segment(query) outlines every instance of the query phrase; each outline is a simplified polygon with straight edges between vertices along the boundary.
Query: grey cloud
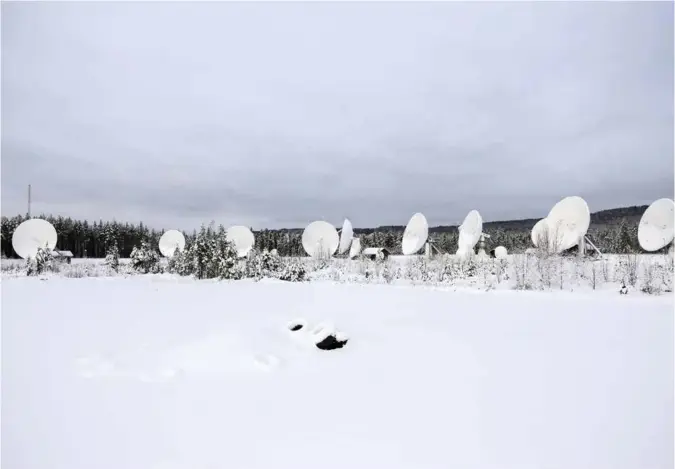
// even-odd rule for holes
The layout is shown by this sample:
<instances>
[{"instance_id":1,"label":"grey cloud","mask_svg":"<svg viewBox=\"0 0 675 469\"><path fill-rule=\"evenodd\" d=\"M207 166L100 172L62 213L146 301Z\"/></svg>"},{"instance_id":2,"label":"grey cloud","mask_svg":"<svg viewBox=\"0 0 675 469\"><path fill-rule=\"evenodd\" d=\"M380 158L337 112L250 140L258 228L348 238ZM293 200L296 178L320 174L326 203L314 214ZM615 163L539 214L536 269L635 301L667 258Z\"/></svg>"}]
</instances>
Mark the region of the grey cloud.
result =
<instances>
[{"instance_id":1,"label":"grey cloud","mask_svg":"<svg viewBox=\"0 0 675 469\"><path fill-rule=\"evenodd\" d=\"M76 217L142 220L163 227L191 228L213 219L224 224L243 223L259 227L300 226L320 217L339 224L346 215L358 226L405 223L413 212L422 210L433 225L460 222L468 210L478 208L486 220L543 216L564 194L585 196L593 211L625 204L642 204L673 193L673 5L669 3L512 2L382 3L107 3L3 3L2 8L2 212L8 214L25 211L25 185L33 184L37 208Z\"/></svg>"}]
</instances>

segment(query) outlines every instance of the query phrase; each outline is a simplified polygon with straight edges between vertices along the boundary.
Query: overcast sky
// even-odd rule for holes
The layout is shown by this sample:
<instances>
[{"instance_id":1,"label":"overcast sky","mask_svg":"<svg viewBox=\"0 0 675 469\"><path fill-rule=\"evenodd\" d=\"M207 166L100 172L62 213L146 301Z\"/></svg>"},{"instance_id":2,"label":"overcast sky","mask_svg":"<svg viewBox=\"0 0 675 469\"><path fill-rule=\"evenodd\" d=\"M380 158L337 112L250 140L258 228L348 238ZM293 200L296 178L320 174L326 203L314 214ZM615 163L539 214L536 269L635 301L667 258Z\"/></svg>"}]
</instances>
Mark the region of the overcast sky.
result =
<instances>
[{"instance_id":1,"label":"overcast sky","mask_svg":"<svg viewBox=\"0 0 675 469\"><path fill-rule=\"evenodd\" d=\"M478 209L486 221L545 216L553 204L566 195L584 196L592 211L626 205L647 204L660 197L673 197L673 2L453 3L279 3L3 2L2 7L2 214L26 213L28 183L33 186L33 214L44 212L94 220L142 221L154 227L190 229L212 220L225 225L244 224L256 228L299 227L320 218L339 225L346 216L358 227L405 223L415 211L423 211L432 226L459 223L470 209Z\"/></svg>"}]
</instances>

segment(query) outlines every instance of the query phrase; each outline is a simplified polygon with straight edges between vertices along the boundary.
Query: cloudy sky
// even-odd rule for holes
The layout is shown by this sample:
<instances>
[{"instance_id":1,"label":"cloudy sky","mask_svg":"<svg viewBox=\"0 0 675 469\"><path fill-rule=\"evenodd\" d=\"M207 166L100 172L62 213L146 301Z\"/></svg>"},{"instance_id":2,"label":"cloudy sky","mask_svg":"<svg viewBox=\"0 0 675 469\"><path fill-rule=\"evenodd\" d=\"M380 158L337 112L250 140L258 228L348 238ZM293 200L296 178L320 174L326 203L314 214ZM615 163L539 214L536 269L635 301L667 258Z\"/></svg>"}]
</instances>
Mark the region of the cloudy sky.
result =
<instances>
[{"instance_id":1,"label":"cloudy sky","mask_svg":"<svg viewBox=\"0 0 675 469\"><path fill-rule=\"evenodd\" d=\"M347 216L358 227L405 223L416 210L425 213L431 225L459 223L469 210L478 209L486 220L541 217L564 195L581 195L593 211L673 196L673 2L457 3L276 3L6 2L2 4L2 214L26 213L27 184L33 184L33 210L81 218L143 221L154 227L191 229L211 220L227 225L246 224L257 228L300 227L317 218L339 224Z\"/></svg>"}]
</instances>

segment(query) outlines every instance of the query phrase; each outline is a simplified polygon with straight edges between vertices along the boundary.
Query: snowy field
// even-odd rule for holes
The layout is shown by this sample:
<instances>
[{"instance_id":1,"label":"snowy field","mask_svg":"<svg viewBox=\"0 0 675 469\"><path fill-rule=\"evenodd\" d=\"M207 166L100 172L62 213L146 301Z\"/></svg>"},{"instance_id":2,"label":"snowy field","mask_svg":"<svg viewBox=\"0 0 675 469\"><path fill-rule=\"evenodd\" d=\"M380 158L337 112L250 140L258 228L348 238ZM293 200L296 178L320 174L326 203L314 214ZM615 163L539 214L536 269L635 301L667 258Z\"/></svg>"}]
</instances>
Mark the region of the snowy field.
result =
<instances>
[{"instance_id":1,"label":"snowy field","mask_svg":"<svg viewBox=\"0 0 675 469\"><path fill-rule=\"evenodd\" d=\"M2 276L2 467L9 469L371 469L489 468L494 469L662 469L673 467L673 294L618 294L616 289L535 292L498 289L488 291L432 286L354 284L325 281L286 283L274 280L200 281L165 274L87 278ZM350 338L344 348L328 351L316 349L314 332L335 330ZM287 328L293 320L307 325L294 333Z\"/></svg>"}]
</instances>

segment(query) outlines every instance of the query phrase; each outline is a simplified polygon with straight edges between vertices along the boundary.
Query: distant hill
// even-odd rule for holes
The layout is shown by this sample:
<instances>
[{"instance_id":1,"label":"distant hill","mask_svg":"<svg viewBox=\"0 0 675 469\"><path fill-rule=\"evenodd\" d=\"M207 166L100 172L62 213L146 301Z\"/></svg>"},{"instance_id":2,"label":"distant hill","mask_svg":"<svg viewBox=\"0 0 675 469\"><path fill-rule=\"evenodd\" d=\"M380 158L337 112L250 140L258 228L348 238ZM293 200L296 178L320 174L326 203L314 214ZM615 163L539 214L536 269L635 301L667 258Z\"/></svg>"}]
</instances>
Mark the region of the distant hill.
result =
<instances>
[{"instance_id":1,"label":"distant hill","mask_svg":"<svg viewBox=\"0 0 675 469\"><path fill-rule=\"evenodd\" d=\"M641 217L649 205L644 205L640 206L634 206L617 208L599 211L591 214L591 228L601 228L608 225L615 225L619 224L624 220L629 224L638 224ZM531 219L509 220L484 222L484 229L501 229L507 231L529 231L539 219ZM376 228L355 228L355 232L360 233L370 233L376 231L403 231L406 225L390 225L388 226L380 226ZM443 225L441 226L430 227L429 231L433 233L439 233L456 231L459 225Z\"/></svg>"}]
</instances>

